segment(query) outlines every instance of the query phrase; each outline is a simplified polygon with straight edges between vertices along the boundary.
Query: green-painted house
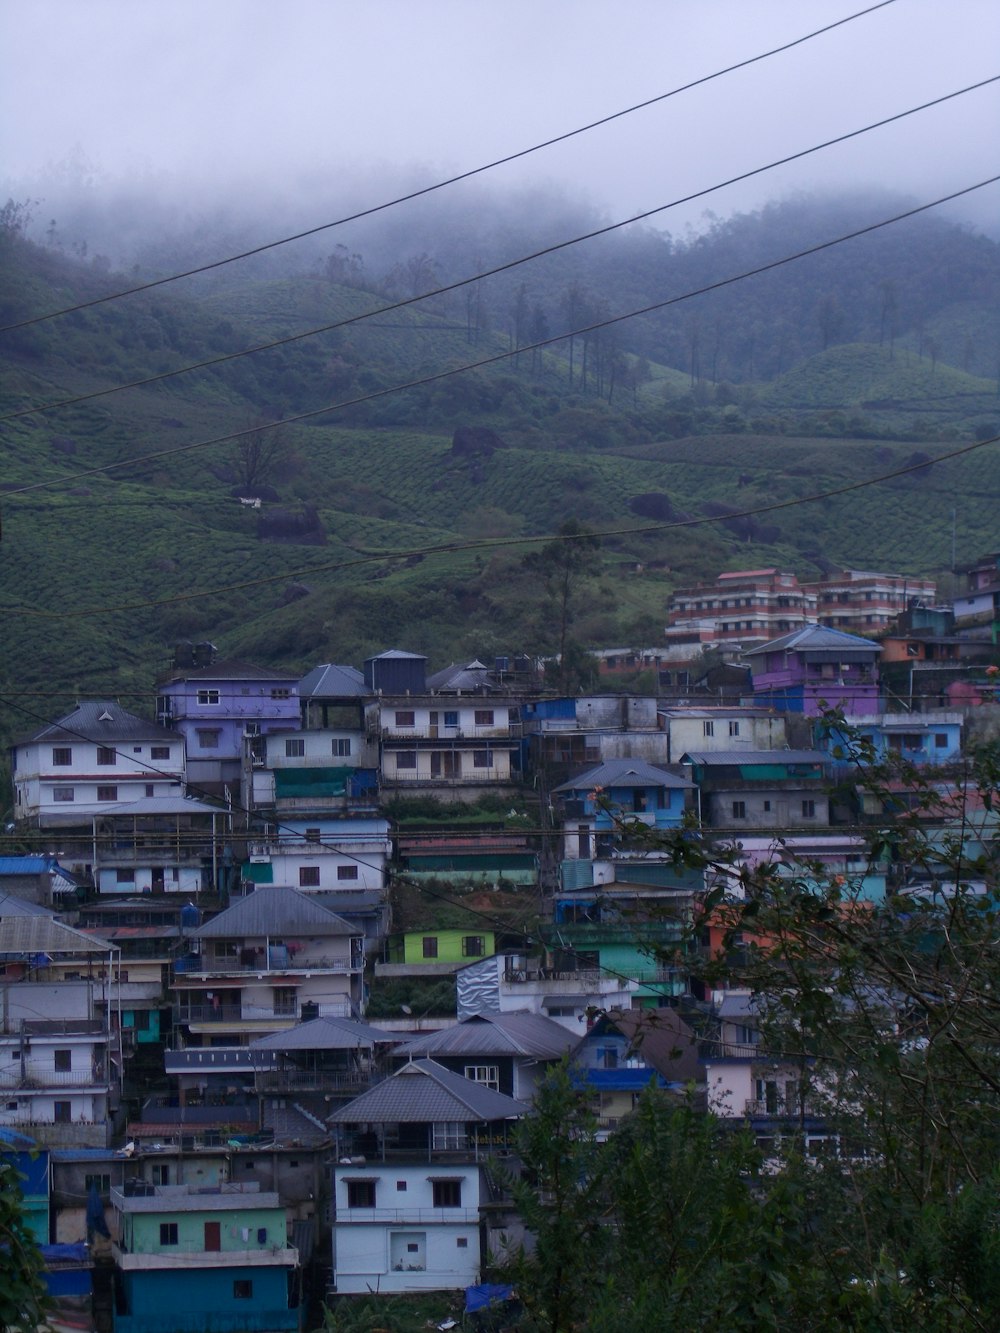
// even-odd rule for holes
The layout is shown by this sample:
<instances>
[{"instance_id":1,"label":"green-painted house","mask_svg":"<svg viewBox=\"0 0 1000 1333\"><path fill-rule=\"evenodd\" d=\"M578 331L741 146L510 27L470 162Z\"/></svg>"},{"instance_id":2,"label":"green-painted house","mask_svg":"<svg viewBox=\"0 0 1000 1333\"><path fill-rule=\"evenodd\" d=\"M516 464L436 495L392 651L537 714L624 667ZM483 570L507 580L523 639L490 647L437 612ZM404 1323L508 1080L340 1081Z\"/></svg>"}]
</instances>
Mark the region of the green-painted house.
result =
<instances>
[{"instance_id":1,"label":"green-painted house","mask_svg":"<svg viewBox=\"0 0 1000 1333\"><path fill-rule=\"evenodd\" d=\"M262 1192L255 1184L222 1184L205 1189L192 1186L151 1186L131 1181L125 1188L110 1190L117 1223L117 1241L113 1247L116 1270L115 1333L281 1333L302 1328L298 1251L288 1243L286 1214L277 1194Z\"/></svg>"}]
</instances>

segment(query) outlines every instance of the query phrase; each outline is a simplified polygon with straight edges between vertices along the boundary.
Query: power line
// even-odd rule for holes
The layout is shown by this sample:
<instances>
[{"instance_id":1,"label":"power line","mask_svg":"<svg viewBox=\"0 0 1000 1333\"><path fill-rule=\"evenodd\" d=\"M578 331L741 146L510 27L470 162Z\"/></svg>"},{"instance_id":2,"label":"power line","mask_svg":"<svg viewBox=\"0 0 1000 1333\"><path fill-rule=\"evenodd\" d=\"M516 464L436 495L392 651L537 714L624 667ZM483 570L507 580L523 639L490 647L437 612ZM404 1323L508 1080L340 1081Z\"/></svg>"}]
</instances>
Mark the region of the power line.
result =
<instances>
[{"instance_id":1,"label":"power line","mask_svg":"<svg viewBox=\"0 0 1000 1333\"><path fill-rule=\"evenodd\" d=\"M638 103L529 147L377 205L213 262L9 325L0 327L0 333L20 329L216 269L343 225L370 217L406 202L410 202L578 136L752 65L789 50L892 4L896 0L880 0L875 4L816 29L800 37Z\"/></svg>"},{"instance_id":2,"label":"power line","mask_svg":"<svg viewBox=\"0 0 1000 1333\"><path fill-rule=\"evenodd\" d=\"M531 537L488 538L394 551L373 552L352 559L297 569L200 591L173 595L165 598L66 612L55 612L13 605L0 605L1 612L50 620L69 620L163 606L246 590L282 581L324 573L337 572L375 562L405 560L417 555L447 555L467 551L527 546L576 540L575 534L556 533ZM858 491L971 453L1000 441L999 435L956 448L933 458L869 478L813 494L722 515L704 515L667 523L599 531L592 534L600 539L658 533L757 516Z\"/></svg>"},{"instance_id":3,"label":"power line","mask_svg":"<svg viewBox=\"0 0 1000 1333\"><path fill-rule=\"evenodd\" d=\"M863 227L685 293L511 349L471 362L335 403L308 410L270 422L258 429L294 424L373 401L410 389L427 386L469 371L506 361L529 352L622 323L639 316L652 313L765 273L908 219L996 183L999 174ZM195 450L230 442L247 433L244 428L223 435L79 471L71 475L33 483L5 491L8 498L59 485L75 483L88 477L159 460Z\"/></svg>"},{"instance_id":4,"label":"power line","mask_svg":"<svg viewBox=\"0 0 1000 1333\"><path fill-rule=\"evenodd\" d=\"M628 218L557 243L443 286L327 324L237 351L216 356L136 380L26 408L0 416L1 423L81 404L124 391L154 385L188 373L215 367L332 332L448 294L587 241L604 236L672 209L704 198L716 192L847 141L1000 81L997 75L786 156L670 202L633 215Z\"/></svg>"}]
</instances>

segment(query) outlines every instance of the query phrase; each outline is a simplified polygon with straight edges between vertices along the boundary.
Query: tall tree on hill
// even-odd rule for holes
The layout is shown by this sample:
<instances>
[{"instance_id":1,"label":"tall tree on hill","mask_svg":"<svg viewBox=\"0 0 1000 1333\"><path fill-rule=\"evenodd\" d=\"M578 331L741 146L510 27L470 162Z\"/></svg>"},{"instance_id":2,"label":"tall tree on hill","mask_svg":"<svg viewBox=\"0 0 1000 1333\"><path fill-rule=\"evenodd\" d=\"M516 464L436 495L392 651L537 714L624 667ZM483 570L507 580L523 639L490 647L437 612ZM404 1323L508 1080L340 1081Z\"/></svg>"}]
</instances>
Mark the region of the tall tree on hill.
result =
<instances>
[{"instance_id":1,"label":"tall tree on hill","mask_svg":"<svg viewBox=\"0 0 1000 1333\"><path fill-rule=\"evenodd\" d=\"M570 676L569 633L575 608L575 598L582 584L596 569L600 539L576 519L569 519L561 525L555 538L524 558L524 567L541 579L553 610L557 633L557 649L559 656L559 688L564 692L568 691Z\"/></svg>"},{"instance_id":2,"label":"tall tree on hill","mask_svg":"<svg viewBox=\"0 0 1000 1333\"><path fill-rule=\"evenodd\" d=\"M287 454L287 440L285 429L280 425L271 425L265 417L255 417L248 424L248 428L234 440L230 454L230 462L236 474L240 489L251 496L260 488L270 485Z\"/></svg>"}]
</instances>

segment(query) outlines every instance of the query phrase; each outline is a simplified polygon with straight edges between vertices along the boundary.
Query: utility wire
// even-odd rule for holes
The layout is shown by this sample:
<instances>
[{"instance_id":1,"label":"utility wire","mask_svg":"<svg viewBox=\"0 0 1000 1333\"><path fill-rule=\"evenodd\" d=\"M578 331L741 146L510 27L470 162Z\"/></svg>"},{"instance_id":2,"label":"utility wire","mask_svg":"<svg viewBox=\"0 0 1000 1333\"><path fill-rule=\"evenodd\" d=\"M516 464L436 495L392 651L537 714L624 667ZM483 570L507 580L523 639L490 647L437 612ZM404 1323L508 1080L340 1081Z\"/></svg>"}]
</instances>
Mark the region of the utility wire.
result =
<instances>
[{"instance_id":1,"label":"utility wire","mask_svg":"<svg viewBox=\"0 0 1000 1333\"><path fill-rule=\"evenodd\" d=\"M969 186L842 235L682 294L569 330L459 366L453 367L356 397L284 417L257 428L261 430L305 421L383 398L402 391L437 383L468 371L496 364L572 338L586 335L709 293L762 274L913 217L996 183L1000 175L995 175ZM9 498L58 485L73 484L85 478L164 459L195 450L231 442L247 433L245 427L219 436L102 465L65 476L10 489L4 493Z\"/></svg>"},{"instance_id":2,"label":"utility wire","mask_svg":"<svg viewBox=\"0 0 1000 1333\"><path fill-rule=\"evenodd\" d=\"M377 205L216 261L68 307L5 326L0 326L0 333L20 329L216 269L343 225L370 217L406 202L410 202L578 136L786 51L893 4L896 0L880 0L880 2L810 32L802 36L601 118L526 148Z\"/></svg>"},{"instance_id":3,"label":"utility wire","mask_svg":"<svg viewBox=\"0 0 1000 1333\"><path fill-rule=\"evenodd\" d=\"M1 612L51 620L69 620L175 604L254 588L277 582L331 572L337 572L375 562L405 560L417 555L424 556L572 541L577 539L575 534L558 533L532 537L488 538L396 551L375 552L348 560L307 567L201 591L173 595L165 598L66 612L54 612L14 605L0 605ZM869 478L813 494L722 515L705 515L662 524L605 530L592 534L602 540L614 536L634 536L726 522L795 507L854 492L929 468L939 463L964 456L1000 441L998 435L965 445L933 458Z\"/></svg>"},{"instance_id":4,"label":"utility wire","mask_svg":"<svg viewBox=\"0 0 1000 1333\"><path fill-rule=\"evenodd\" d=\"M548 246L523 256L431 290L330 323L237 351L216 356L143 378L0 415L0 423L81 404L121 392L160 383L191 372L208 369L335 331L448 294L542 258L632 225L824 150L1000 81L1000 74L945 95L747 171L711 186L608 225Z\"/></svg>"}]
</instances>

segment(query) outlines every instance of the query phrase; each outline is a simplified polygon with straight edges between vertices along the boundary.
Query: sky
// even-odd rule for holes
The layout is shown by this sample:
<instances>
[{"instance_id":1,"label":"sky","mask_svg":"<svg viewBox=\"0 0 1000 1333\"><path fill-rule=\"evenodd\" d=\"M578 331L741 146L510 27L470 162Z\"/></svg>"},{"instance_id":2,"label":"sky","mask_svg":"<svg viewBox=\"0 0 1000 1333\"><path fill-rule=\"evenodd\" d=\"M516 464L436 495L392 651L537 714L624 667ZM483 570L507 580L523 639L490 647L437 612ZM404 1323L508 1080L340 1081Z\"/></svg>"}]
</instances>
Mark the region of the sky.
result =
<instances>
[{"instance_id":1,"label":"sky","mask_svg":"<svg viewBox=\"0 0 1000 1333\"><path fill-rule=\"evenodd\" d=\"M320 223L337 181L357 181L362 203L379 203L404 181L412 187L473 168L656 96L867 7L861 0L335 0L0 0L0 192L53 200L69 189L110 195L123 188L208 199L224 196L231 207L302 219L315 199ZM494 188L557 188L616 221L1000 72L1000 4L995 0L897 0L814 40L489 173ZM1000 83L737 188L720 192L676 220L728 214L794 191L888 186L924 201L1000 172ZM1000 189L996 185L961 204L953 214L1000 232Z\"/></svg>"}]
</instances>

